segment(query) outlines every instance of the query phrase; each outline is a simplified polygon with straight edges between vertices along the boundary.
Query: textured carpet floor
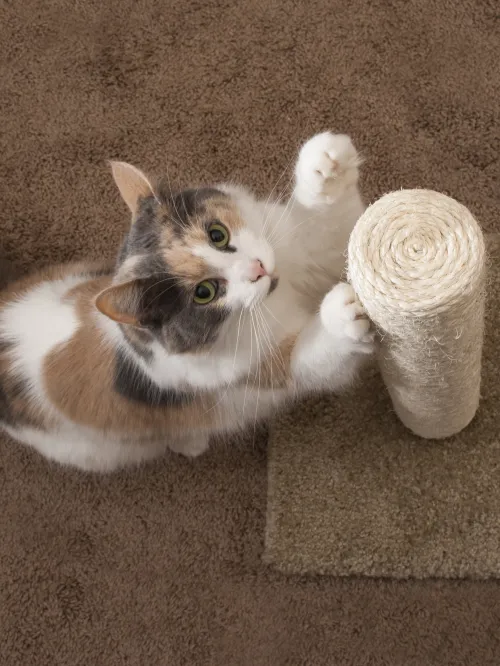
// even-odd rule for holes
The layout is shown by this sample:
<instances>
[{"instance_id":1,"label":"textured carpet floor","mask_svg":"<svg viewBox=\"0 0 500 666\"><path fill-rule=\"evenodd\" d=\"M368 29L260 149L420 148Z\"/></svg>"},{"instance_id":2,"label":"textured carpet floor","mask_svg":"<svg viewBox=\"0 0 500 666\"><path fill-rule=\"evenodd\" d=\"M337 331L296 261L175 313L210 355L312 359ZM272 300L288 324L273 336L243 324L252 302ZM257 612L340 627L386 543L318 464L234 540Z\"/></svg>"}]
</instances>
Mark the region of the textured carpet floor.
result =
<instances>
[{"instance_id":1,"label":"textured carpet floor","mask_svg":"<svg viewBox=\"0 0 500 666\"><path fill-rule=\"evenodd\" d=\"M500 358L500 233L489 238L490 266L486 337L483 361L481 407L472 425L460 434L443 442L426 442L408 432L396 418L378 372L370 369L360 385L349 395L317 401L298 407L274 426L270 440L269 464L268 517L266 529L266 561L289 573L327 573L337 575L360 575L405 577L471 577L484 578L500 576L500 385L498 379Z\"/></svg>"},{"instance_id":2,"label":"textured carpet floor","mask_svg":"<svg viewBox=\"0 0 500 666\"><path fill-rule=\"evenodd\" d=\"M412 2L319 0L272 2L113 0L27 0L18 3L0 2L0 218L3 252L26 268L57 260L113 254L128 220L105 166L106 158L128 159L151 171L169 171L171 179L184 183L232 178L252 183L263 193L271 189L303 138L327 127L351 133L365 156L364 187L368 200L398 186L426 186L445 191L466 203L490 232L498 222L498 61L497 2L484 0L431 0ZM9 666L379 666L499 666L500 586L495 582L407 582L284 576L263 564L267 466L265 441L218 448L193 464L173 456L141 470L104 478L85 476L50 465L26 449L2 437L0 447L0 663Z\"/></svg>"}]
</instances>

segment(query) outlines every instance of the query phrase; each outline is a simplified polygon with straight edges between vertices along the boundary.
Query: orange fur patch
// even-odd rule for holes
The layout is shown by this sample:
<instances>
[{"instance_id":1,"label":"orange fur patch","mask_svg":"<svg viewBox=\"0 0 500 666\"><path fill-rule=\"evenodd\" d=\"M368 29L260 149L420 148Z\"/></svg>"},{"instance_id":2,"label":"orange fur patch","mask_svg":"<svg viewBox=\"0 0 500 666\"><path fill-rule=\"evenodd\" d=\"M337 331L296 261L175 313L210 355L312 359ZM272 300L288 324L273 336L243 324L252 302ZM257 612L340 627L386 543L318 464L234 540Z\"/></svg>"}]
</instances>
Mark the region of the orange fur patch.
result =
<instances>
[{"instance_id":1,"label":"orange fur patch","mask_svg":"<svg viewBox=\"0 0 500 666\"><path fill-rule=\"evenodd\" d=\"M180 242L176 242L164 250L164 257L171 272L178 276L189 284L193 285L209 277L211 270L208 264L201 258L193 255L189 247Z\"/></svg>"},{"instance_id":2,"label":"orange fur patch","mask_svg":"<svg viewBox=\"0 0 500 666\"><path fill-rule=\"evenodd\" d=\"M235 232L241 230L245 225L243 220L240 216L236 206L232 201L225 198L219 198L215 197L207 200L205 205L206 211L205 219L208 221L213 220L219 220L230 232Z\"/></svg>"},{"instance_id":3,"label":"orange fur patch","mask_svg":"<svg viewBox=\"0 0 500 666\"><path fill-rule=\"evenodd\" d=\"M8 343L0 354L0 386L3 392L9 419L13 424L26 425L42 430L48 430L54 425L53 421L41 407L33 402L29 396L28 386L23 385L13 367ZM110 270L112 265L108 262L78 263L59 265L47 267L25 277L9 285L0 292L0 310L11 302L20 298L28 292L47 281L61 280L73 275L103 272Z\"/></svg>"}]
</instances>

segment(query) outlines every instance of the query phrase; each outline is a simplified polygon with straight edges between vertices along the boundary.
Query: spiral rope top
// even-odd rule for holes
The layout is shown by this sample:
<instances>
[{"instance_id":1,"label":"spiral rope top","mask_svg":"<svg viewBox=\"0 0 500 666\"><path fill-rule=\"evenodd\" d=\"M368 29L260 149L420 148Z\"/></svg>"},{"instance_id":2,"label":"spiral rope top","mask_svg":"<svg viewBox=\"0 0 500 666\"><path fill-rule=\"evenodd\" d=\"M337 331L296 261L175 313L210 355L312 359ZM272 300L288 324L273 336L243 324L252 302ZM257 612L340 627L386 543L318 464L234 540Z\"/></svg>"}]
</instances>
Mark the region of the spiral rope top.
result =
<instances>
[{"instance_id":1,"label":"spiral rope top","mask_svg":"<svg viewBox=\"0 0 500 666\"><path fill-rule=\"evenodd\" d=\"M484 240L478 224L466 208L446 195L427 190L402 190L384 196L367 209L356 225L349 242L349 278L360 299L373 319L382 326L387 325L396 316L426 317L437 315L454 308L469 293L474 291L481 282L485 260Z\"/></svg>"}]
</instances>

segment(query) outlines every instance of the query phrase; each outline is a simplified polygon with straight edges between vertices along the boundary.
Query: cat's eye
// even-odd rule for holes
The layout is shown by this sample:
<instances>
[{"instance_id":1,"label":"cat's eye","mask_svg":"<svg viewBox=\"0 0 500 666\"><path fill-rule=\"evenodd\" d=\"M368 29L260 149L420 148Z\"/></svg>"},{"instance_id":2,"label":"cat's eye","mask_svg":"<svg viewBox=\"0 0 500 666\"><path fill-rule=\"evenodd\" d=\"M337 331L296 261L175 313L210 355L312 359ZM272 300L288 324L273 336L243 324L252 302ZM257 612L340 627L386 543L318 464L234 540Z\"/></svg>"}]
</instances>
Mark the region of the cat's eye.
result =
<instances>
[{"instance_id":1,"label":"cat's eye","mask_svg":"<svg viewBox=\"0 0 500 666\"><path fill-rule=\"evenodd\" d=\"M224 249L228 246L230 238L229 237L229 233L225 226L219 223L212 223L208 230L208 234L211 241L215 246L220 249Z\"/></svg>"},{"instance_id":2,"label":"cat's eye","mask_svg":"<svg viewBox=\"0 0 500 666\"><path fill-rule=\"evenodd\" d=\"M194 299L195 302L202 305L210 303L215 297L217 293L218 286L217 282L211 280L207 280L198 284L195 290Z\"/></svg>"}]
</instances>

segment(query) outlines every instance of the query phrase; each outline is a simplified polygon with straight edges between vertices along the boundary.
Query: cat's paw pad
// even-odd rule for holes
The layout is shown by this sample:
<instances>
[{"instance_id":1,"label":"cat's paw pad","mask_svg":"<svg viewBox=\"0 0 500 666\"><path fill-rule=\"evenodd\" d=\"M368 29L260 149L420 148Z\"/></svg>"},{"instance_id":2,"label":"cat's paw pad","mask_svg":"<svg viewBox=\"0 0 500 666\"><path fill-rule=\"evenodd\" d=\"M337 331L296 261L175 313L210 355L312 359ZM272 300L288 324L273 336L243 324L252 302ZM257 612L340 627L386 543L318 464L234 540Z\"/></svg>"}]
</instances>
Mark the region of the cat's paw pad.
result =
<instances>
[{"instance_id":1,"label":"cat's paw pad","mask_svg":"<svg viewBox=\"0 0 500 666\"><path fill-rule=\"evenodd\" d=\"M342 134L333 134L328 131L313 137L303 146L300 152L296 168L296 193L299 199L306 205L322 204L330 204L335 202L349 186L356 183L359 175L358 170L361 160L349 136Z\"/></svg>"},{"instance_id":2,"label":"cat's paw pad","mask_svg":"<svg viewBox=\"0 0 500 666\"><path fill-rule=\"evenodd\" d=\"M375 335L370 321L363 307L359 302L353 289L349 284L339 282L325 297L322 303L320 313L322 322L328 332L338 338L345 339L359 346L359 351L370 353L374 352Z\"/></svg>"}]
</instances>

